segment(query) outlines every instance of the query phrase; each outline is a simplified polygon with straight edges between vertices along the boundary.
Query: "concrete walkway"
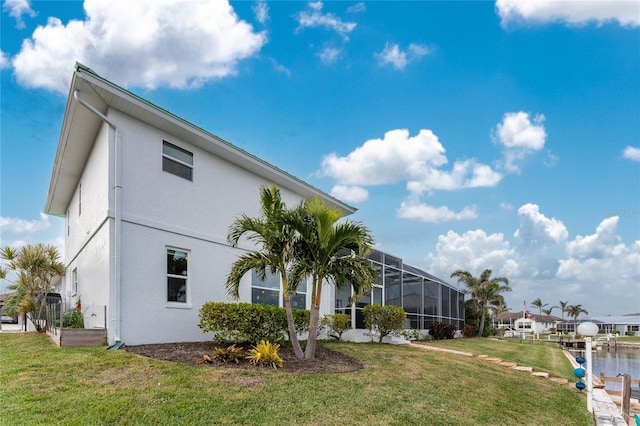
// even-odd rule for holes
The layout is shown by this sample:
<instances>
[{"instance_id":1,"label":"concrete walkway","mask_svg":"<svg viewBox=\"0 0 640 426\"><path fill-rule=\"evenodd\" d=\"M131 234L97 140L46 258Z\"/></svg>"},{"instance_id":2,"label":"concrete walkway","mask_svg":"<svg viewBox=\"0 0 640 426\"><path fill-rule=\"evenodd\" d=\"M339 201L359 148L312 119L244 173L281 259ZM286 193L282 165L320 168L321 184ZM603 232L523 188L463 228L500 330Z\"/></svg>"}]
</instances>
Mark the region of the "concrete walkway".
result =
<instances>
[{"instance_id":1,"label":"concrete walkway","mask_svg":"<svg viewBox=\"0 0 640 426\"><path fill-rule=\"evenodd\" d=\"M604 389L593 389L594 424L597 426L624 426L633 425L633 423L627 424L623 418L619 407L612 401L610 397ZM524 366L520 366L515 363L510 362L506 362L499 358L490 357L487 355L478 355L472 353L412 343L410 346L426 350L449 353L463 356L476 357L487 362L491 362L519 371L525 372L537 377L542 377L557 383L569 386L574 387L573 383L570 384L568 379L551 377L547 372L535 372L532 367ZM563 351L572 364L576 368L579 366L571 354L567 351Z\"/></svg>"}]
</instances>

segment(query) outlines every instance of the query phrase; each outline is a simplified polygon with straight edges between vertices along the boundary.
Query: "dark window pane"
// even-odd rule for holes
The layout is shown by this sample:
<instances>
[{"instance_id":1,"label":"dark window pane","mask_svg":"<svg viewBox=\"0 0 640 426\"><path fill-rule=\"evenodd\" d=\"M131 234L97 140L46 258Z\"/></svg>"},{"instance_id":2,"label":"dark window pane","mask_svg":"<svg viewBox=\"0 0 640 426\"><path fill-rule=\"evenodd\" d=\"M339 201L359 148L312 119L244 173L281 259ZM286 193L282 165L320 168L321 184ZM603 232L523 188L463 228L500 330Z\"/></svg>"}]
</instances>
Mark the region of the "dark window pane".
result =
<instances>
[{"instance_id":1,"label":"dark window pane","mask_svg":"<svg viewBox=\"0 0 640 426\"><path fill-rule=\"evenodd\" d=\"M400 271L389 267L384 267L385 285L385 304L388 305L402 306L401 291L401 284Z\"/></svg>"},{"instance_id":2,"label":"dark window pane","mask_svg":"<svg viewBox=\"0 0 640 426\"><path fill-rule=\"evenodd\" d=\"M442 297L441 304L442 310L441 315L444 317L449 317L450 315L450 301L449 288L445 286L441 286Z\"/></svg>"},{"instance_id":3,"label":"dark window pane","mask_svg":"<svg viewBox=\"0 0 640 426\"><path fill-rule=\"evenodd\" d=\"M337 313L339 309L347 308L346 307L350 306L351 288L345 285L341 290L336 291L336 303L335 307Z\"/></svg>"},{"instance_id":4,"label":"dark window pane","mask_svg":"<svg viewBox=\"0 0 640 426\"><path fill-rule=\"evenodd\" d=\"M413 329L422 329L422 317L418 315L407 315L407 320L408 318L410 328Z\"/></svg>"},{"instance_id":5,"label":"dark window pane","mask_svg":"<svg viewBox=\"0 0 640 426\"><path fill-rule=\"evenodd\" d=\"M192 167L183 164L166 157L163 157L163 170L170 173L188 180L192 182L192 175L193 171Z\"/></svg>"},{"instance_id":6,"label":"dark window pane","mask_svg":"<svg viewBox=\"0 0 640 426\"><path fill-rule=\"evenodd\" d=\"M365 329L365 324L363 310L361 309L356 309L355 311L356 329Z\"/></svg>"},{"instance_id":7,"label":"dark window pane","mask_svg":"<svg viewBox=\"0 0 640 426\"><path fill-rule=\"evenodd\" d=\"M261 287L273 289L280 289L280 278L279 274L273 274L267 270L266 275L264 280L260 280L255 270L252 270L252 286L257 287Z\"/></svg>"},{"instance_id":8,"label":"dark window pane","mask_svg":"<svg viewBox=\"0 0 640 426\"><path fill-rule=\"evenodd\" d=\"M363 296L362 296L357 300L356 307L362 308L367 305L371 304L371 293L368 293Z\"/></svg>"},{"instance_id":9,"label":"dark window pane","mask_svg":"<svg viewBox=\"0 0 640 426\"><path fill-rule=\"evenodd\" d=\"M175 159L193 166L193 154L190 152L168 142L164 141L163 144L163 154L174 158Z\"/></svg>"},{"instance_id":10,"label":"dark window pane","mask_svg":"<svg viewBox=\"0 0 640 426\"><path fill-rule=\"evenodd\" d=\"M401 268L402 263L401 259L387 254L385 254L384 257L384 263L387 265L397 268Z\"/></svg>"},{"instance_id":11,"label":"dark window pane","mask_svg":"<svg viewBox=\"0 0 640 426\"><path fill-rule=\"evenodd\" d=\"M168 291L167 296L167 301L172 302L186 302L186 279L180 278L168 277L167 286Z\"/></svg>"},{"instance_id":12,"label":"dark window pane","mask_svg":"<svg viewBox=\"0 0 640 426\"><path fill-rule=\"evenodd\" d=\"M168 249L167 252L167 274L174 275L187 276L187 253L181 251Z\"/></svg>"},{"instance_id":13,"label":"dark window pane","mask_svg":"<svg viewBox=\"0 0 640 426\"><path fill-rule=\"evenodd\" d=\"M372 260L377 262L382 263L382 252L376 250L372 250L369 255L368 258Z\"/></svg>"},{"instance_id":14,"label":"dark window pane","mask_svg":"<svg viewBox=\"0 0 640 426\"><path fill-rule=\"evenodd\" d=\"M421 309L422 289L422 279L412 274L404 273L403 276L403 307L406 313L419 313Z\"/></svg>"},{"instance_id":15,"label":"dark window pane","mask_svg":"<svg viewBox=\"0 0 640 426\"><path fill-rule=\"evenodd\" d=\"M373 287L372 292L372 296L373 296L372 300L372 304L381 305L383 300L382 293L382 287Z\"/></svg>"},{"instance_id":16,"label":"dark window pane","mask_svg":"<svg viewBox=\"0 0 640 426\"><path fill-rule=\"evenodd\" d=\"M260 304L279 306L279 291L269 290L266 289L252 288L252 303L262 303Z\"/></svg>"},{"instance_id":17,"label":"dark window pane","mask_svg":"<svg viewBox=\"0 0 640 426\"><path fill-rule=\"evenodd\" d=\"M294 309L306 309L306 294L304 293L298 293L290 297L291 307Z\"/></svg>"}]
</instances>

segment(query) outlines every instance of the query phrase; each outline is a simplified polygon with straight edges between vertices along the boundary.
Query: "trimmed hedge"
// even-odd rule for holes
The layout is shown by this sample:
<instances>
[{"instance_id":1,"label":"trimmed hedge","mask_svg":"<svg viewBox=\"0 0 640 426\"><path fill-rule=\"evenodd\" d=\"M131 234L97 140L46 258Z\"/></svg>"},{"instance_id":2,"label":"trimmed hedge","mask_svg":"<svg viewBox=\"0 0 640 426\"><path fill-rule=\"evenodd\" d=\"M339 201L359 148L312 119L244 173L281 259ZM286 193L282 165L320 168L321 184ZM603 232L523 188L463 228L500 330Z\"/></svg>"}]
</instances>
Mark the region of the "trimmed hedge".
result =
<instances>
[{"instance_id":1,"label":"trimmed hedge","mask_svg":"<svg viewBox=\"0 0 640 426\"><path fill-rule=\"evenodd\" d=\"M205 332L211 332L215 334L213 340L218 343L230 342L247 343L256 343L262 340L280 343L286 341L288 336L286 314L285 309L280 307L260 304L240 303L206 302L200 309L199 316L200 320L198 326ZM309 318L309 311L294 309L293 312L296 329L300 333L308 330Z\"/></svg>"}]
</instances>

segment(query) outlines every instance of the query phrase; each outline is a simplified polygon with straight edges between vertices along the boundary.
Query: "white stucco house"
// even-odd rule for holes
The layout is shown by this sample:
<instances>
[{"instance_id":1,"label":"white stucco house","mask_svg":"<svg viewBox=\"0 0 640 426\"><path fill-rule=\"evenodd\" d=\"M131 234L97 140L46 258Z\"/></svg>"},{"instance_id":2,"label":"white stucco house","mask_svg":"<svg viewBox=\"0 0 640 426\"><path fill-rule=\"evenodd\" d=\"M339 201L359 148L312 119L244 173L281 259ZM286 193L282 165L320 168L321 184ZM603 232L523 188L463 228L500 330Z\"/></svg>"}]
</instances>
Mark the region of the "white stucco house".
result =
<instances>
[{"instance_id":1,"label":"white stucco house","mask_svg":"<svg viewBox=\"0 0 640 426\"><path fill-rule=\"evenodd\" d=\"M563 319L552 315L543 315L526 312L527 313L519 312L514 313L508 312L503 312L497 316L497 328L502 329L507 329L521 333L552 333L556 331L559 322L563 321Z\"/></svg>"},{"instance_id":2,"label":"white stucco house","mask_svg":"<svg viewBox=\"0 0 640 426\"><path fill-rule=\"evenodd\" d=\"M106 327L108 343L137 344L209 340L198 327L200 306L209 301L230 301L224 286L230 267L242 250L255 248L242 241L238 250L230 247L226 241L229 225L240 215L256 216L259 211L259 190L262 185L276 185L289 206L309 197L319 197L349 216L354 208L196 126L112 83L83 65L77 64L73 75L44 211L49 214L66 218L64 260L66 271L58 289L67 308L81 300L86 327ZM369 303L399 305L407 311L411 328L426 330L435 320L450 323L461 329L464 324L464 294L443 280L403 263L402 259L374 250L369 259L380 275L371 293L352 304L350 291L337 293L332 285L322 292L321 315L338 312L351 314L353 329L362 329L362 307ZM282 305L279 279L276 275L262 282L253 274L246 274L241 283L239 301ZM311 298L303 284L292 301L293 307L308 309Z\"/></svg>"},{"instance_id":3,"label":"white stucco house","mask_svg":"<svg viewBox=\"0 0 640 426\"><path fill-rule=\"evenodd\" d=\"M59 290L69 307L81 298L83 311L106 311L108 344L122 342L133 344L208 340L197 326L199 309L207 301L230 301L223 286L230 267L239 253L225 242L228 229L234 218L244 213L250 216L258 215L260 185L276 184L288 206L310 196L319 197L349 215L355 209L254 156L111 83L83 65L77 64L72 79L45 207L45 213L65 218L65 240L64 261L67 269ZM279 292L263 282L262 289L254 288L249 273L240 287L240 302ZM333 308L332 293L328 290L322 304L327 309ZM307 294L300 294L299 306L305 304Z\"/></svg>"}]
</instances>

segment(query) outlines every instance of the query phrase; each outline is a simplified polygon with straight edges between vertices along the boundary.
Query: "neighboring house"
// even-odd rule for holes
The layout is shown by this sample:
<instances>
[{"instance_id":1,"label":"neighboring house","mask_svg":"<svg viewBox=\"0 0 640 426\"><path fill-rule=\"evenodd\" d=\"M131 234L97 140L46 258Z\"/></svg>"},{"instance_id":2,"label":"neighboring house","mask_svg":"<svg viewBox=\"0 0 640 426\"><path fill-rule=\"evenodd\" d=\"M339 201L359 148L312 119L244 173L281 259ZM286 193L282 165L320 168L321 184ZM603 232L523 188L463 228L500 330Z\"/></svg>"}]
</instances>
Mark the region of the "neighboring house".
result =
<instances>
[{"instance_id":1,"label":"neighboring house","mask_svg":"<svg viewBox=\"0 0 640 426\"><path fill-rule=\"evenodd\" d=\"M259 209L259 186L276 184L289 206L309 197L319 197L349 216L355 209L254 156L115 85L78 63L73 75L45 208L46 213L65 218L65 274L58 290L69 307L81 299L83 312L98 316L94 324L107 324L108 344L119 342L134 344L208 340L197 326L199 309L206 301L229 301L224 284L231 265L241 251L254 248L243 240L238 250L229 246L226 239L229 226L239 215L257 216ZM251 273L241 281L239 301L282 305L278 278L260 281ZM323 295L321 314L334 312L337 297L331 286ZM450 309L438 308L437 317L461 323L464 313L452 315ZM309 308L310 296L303 287L294 301L295 307ZM438 286L439 297L461 298L457 291L453 296ZM374 289L374 301L382 300ZM105 310L107 319L98 318Z\"/></svg>"},{"instance_id":2,"label":"neighboring house","mask_svg":"<svg viewBox=\"0 0 640 426\"><path fill-rule=\"evenodd\" d=\"M497 327L506 329L507 328L520 332L531 333L551 333L556 332L558 323L564 320L563 319L552 315L539 315L528 312L523 314L523 312L512 313L508 312L503 312L497 316Z\"/></svg>"},{"instance_id":3,"label":"neighboring house","mask_svg":"<svg viewBox=\"0 0 640 426\"><path fill-rule=\"evenodd\" d=\"M635 335L640 336L640 313L637 314L633 314L616 316L599 316L580 319L576 322L569 320L560 324L559 325L559 329L573 332L581 322L592 322L598 325L601 333L611 333L618 330L620 336L631 335Z\"/></svg>"}]
</instances>

